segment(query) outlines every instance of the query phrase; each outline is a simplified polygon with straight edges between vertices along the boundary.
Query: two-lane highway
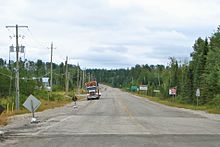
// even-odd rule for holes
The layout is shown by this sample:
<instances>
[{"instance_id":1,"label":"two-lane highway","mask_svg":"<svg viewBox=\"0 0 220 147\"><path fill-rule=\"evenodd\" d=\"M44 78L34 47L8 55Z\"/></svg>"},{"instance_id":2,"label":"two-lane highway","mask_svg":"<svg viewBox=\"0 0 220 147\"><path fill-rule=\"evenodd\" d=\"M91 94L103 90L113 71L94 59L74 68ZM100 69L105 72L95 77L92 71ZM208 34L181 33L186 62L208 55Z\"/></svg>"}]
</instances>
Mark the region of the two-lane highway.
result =
<instances>
[{"instance_id":1,"label":"two-lane highway","mask_svg":"<svg viewBox=\"0 0 220 147\"><path fill-rule=\"evenodd\" d=\"M12 146L32 146L41 147L50 146L54 147L67 146L92 146L96 147L111 146L128 146L132 147L137 146L159 147L157 146L168 147L179 147L194 146L203 147L220 146L220 121L218 120L211 119L197 113L176 108L173 108L152 102L146 99L138 97L111 87L103 86L102 84L102 96L100 100L84 101L78 102L78 108L74 110L72 106L67 106L62 108L56 109L56 116L51 109L50 113L43 112L39 117L44 120L34 127L27 128L25 132L21 133L23 128L10 128L9 130L8 143Z\"/></svg>"}]
</instances>

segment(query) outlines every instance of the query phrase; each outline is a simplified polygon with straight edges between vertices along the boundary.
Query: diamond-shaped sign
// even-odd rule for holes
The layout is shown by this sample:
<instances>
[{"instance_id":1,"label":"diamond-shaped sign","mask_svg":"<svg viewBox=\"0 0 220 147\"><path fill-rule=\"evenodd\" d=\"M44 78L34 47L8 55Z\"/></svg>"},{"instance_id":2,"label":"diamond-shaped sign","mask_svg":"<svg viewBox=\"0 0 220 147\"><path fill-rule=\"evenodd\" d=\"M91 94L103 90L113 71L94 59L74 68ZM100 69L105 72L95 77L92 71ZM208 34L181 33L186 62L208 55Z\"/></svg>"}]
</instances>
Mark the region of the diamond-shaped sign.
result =
<instances>
[{"instance_id":1,"label":"diamond-shaped sign","mask_svg":"<svg viewBox=\"0 0 220 147\"><path fill-rule=\"evenodd\" d=\"M23 106L29 110L31 112L36 111L40 105L41 103L39 100L32 95L30 95L26 100L23 105Z\"/></svg>"}]
</instances>

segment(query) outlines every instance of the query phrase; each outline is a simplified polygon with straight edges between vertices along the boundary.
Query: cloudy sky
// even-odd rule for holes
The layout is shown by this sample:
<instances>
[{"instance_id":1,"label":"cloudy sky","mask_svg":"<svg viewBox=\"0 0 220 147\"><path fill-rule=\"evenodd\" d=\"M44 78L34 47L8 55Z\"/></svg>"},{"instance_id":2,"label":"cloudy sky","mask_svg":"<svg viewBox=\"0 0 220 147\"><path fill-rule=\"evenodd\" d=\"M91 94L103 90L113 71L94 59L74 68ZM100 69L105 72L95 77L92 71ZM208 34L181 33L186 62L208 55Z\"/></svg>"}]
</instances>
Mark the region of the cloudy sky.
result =
<instances>
[{"instance_id":1,"label":"cloudy sky","mask_svg":"<svg viewBox=\"0 0 220 147\"><path fill-rule=\"evenodd\" d=\"M30 28L19 28L19 35L24 37L19 37L19 43L27 47L25 56L29 60L35 60L40 59L44 61L50 61L50 51L48 48L53 40L55 49L54 52L54 62L58 63L63 62L67 55L70 59L68 63L75 64L79 63L82 67L93 68L125 68L133 66L136 64L160 64L167 65L169 57L175 57L178 59L188 59L194 42L199 37L203 37L210 36L220 24L220 0L124 0L0 0L0 58L9 59L9 46L15 43L15 28L6 29L5 25L26 25ZM11 53L11 58L15 60L15 53ZM20 57L24 58L23 53Z\"/></svg>"}]
</instances>

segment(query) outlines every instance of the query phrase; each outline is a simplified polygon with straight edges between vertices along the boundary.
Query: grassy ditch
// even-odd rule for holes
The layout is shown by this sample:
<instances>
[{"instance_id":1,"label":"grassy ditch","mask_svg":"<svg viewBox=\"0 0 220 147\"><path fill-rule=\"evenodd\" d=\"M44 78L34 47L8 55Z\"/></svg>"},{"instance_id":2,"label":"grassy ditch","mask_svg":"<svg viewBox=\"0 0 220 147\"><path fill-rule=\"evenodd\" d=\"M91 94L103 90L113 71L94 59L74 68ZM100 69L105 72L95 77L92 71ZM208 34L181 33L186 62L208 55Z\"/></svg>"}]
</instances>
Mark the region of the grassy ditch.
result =
<instances>
[{"instance_id":1,"label":"grassy ditch","mask_svg":"<svg viewBox=\"0 0 220 147\"><path fill-rule=\"evenodd\" d=\"M158 97L147 96L147 95L135 93L132 92L132 94L143 97L155 102L170 106L180 108L184 108L194 110L200 110L210 113L216 114L220 114L220 107L218 107L211 105L201 105L197 106L192 104L182 103L184 102L179 102L178 100L168 99L162 99Z\"/></svg>"}]
</instances>

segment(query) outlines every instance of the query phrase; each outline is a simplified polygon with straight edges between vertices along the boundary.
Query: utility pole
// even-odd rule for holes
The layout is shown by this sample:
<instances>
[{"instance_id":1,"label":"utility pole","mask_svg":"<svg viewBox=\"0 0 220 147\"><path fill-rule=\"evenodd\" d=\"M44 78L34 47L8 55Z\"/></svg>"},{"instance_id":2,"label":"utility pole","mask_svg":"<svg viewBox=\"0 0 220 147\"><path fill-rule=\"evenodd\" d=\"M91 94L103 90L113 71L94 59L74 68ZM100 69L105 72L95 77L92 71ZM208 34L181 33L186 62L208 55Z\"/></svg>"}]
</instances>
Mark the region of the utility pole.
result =
<instances>
[{"instance_id":1,"label":"utility pole","mask_svg":"<svg viewBox=\"0 0 220 147\"><path fill-rule=\"evenodd\" d=\"M52 78L53 74L53 66L52 68L53 64L52 66L53 53L53 41L51 44L51 70L50 75L51 73L50 78L51 76L50 81L51 93L50 93L52 96L52 83L53 85L52 80L53 76Z\"/></svg>"},{"instance_id":2,"label":"utility pole","mask_svg":"<svg viewBox=\"0 0 220 147\"><path fill-rule=\"evenodd\" d=\"M85 81L85 70L83 70L83 74L82 81L82 87L84 85Z\"/></svg>"},{"instance_id":3,"label":"utility pole","mask_svg":"<svg viewBox=\"0 0 220 147\"><path fill-rule=\"evenodd\" d=\"M79 63L77 63L77 87L78 91L77 89L78 93L79 95L79 84L80 86L79 81Z\"/></svg>"},{"instance_id":4,"label":"utility pole","mask_svg":"<svg viewBox=\"0 0 220 147\"><path fill-rule=\"evenodd\" d=\"M65 74L65 94L68 95L69 83L69 79L68 66L68 55L66 58L65 65L66 69Z\"/></svg>"},{"instance_id":5,"label":"utility pole","mask_svg":"<svg viewBox=\"0 0 220 147\"><path fill-rule=\"evenodd\" d=\"M19 42L18 38L19 36L18 32L18 28L28 28L28 26L18 26L17 24L14 26L6 26L6 28L15 28L16 30L16 78L15 82L16 92L16 103L15 101L16 106L16 110L19 110L20 108L20 97L19 82L19 45L18 41Z\"/></svg>"},{"instance_id":6,"label":"utility pole","mask_svg":"<svg viewBox=\"0 0 220 147\"><path fill-rule=\"evenodd\" d=\"M91 80L90 71L88 74L88 80L90 83Z\"/></svg>"},{"instance_id":7,"label":"utility pole","mask_svg":"<svg viewBox=\"0 0 220 147\"><path fill-rule=\"evenodd\" d=\"M160 87L160 80L159 69L158 71L158 81Z\"/></svg>"}]
</instances>

